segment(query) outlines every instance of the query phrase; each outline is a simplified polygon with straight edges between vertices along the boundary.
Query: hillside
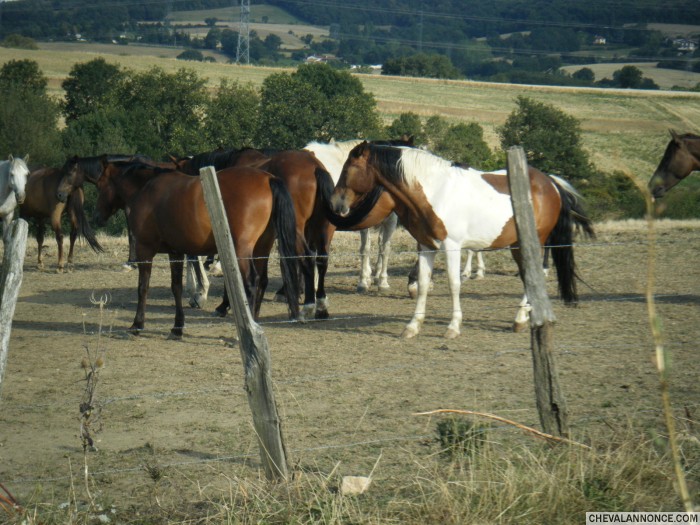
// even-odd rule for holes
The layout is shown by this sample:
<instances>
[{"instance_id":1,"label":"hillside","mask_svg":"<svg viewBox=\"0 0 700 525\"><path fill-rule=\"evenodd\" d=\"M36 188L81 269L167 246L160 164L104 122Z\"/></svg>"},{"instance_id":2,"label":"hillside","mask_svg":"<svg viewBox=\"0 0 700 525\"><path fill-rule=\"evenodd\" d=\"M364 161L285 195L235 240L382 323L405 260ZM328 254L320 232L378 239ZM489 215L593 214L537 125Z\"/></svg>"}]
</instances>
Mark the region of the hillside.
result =
<instances>
[{"instance_id":1,"label":"hillside","mask_svg":"<svg viewBox=\"0 0 700 525\"><path fill-rule=\"evenodd\" d=\"M383 118L388 123L403 112L413 112L425 117L438 114L452 121L476 122L484 128L486 140L492 148L498 147L496 130L515 107L515 98L521 94L553 105L581 120L584 144L596 165L605 170L626 170L641 182L646 182L659 160L668 139L668 129L700 133L700 93L553 87L462 81L451 81L368 75L359 75L365 89L374 95ZM214 63L184 62L165 56L161 48L126 46L112 46L116 54L106 54L103 47L94 48L90 45L75 45L74 50L58 50L44 44L39 51L0 48L0 63L15 59L27 58L36 61L49 80L52 93L61 97L60 84L75 63L85 62L101 55L109 62L138 71L144 71L157 66L169 71L187 67L206 79L214 89L222 78L260 86L266 76L281 69Z\"/></svg>"}]
</instances>

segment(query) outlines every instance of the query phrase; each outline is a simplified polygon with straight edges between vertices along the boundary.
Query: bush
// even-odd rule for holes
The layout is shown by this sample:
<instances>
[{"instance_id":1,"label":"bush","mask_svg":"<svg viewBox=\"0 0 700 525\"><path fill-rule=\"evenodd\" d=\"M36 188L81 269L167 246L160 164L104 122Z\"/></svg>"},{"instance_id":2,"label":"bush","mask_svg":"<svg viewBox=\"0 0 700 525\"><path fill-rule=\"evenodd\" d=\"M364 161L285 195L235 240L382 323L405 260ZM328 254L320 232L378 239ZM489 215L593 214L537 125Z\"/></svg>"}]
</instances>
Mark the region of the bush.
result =
<instances>
[{"instance_id":1,"label":"bush","mask_svg":"<svg viewBox=\"0 0 700 525\"><path fill-rule=\"evenodd\" d=\"M635 182L622 172L617 171L611 174L596 172L590 178L580 183L577 189L584 195L586 212L590 218L596 221L635 218L643 218L646 211L646 203L644 195Z\"/></svg>"},{"instance_id":2,"label":"bush","mask_svg":"<svg viewBox=\"0 0 700 525\"><path fill-rule=\"evenodd\" d=\"M656 207L656 211L659 217L673 219L681 219L700 218L700 178L692 176L684 180L671 190L661 199L657 201Z\"/></svg>"}]
</instances>

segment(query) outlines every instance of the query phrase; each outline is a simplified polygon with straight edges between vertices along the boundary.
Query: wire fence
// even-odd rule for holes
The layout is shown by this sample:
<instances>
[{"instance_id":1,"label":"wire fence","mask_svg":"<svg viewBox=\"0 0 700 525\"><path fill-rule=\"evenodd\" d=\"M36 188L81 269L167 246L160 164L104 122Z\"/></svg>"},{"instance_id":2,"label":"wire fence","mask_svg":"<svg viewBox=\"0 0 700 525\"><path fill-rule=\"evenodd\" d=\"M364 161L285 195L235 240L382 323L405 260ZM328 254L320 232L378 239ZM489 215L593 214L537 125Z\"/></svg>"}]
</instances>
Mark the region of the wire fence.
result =
<instances>
[{"instance_id":1,"label":"wire fence","mask_svg":"<svg viewBox=\"0 0 700 525\"><path fill-rule=\"evenodd\" d=\"M275 387L283 398L285 424L294 427L295 444L302 442L300 428L324 423L322 415L308 413L307 403L314 400L320 390L327 395L337 385L360 385L375 394L405 381L406 376L417 377L429 376L448 377L451 371L467 362L476 363L486 369L494 368L511 355L529 355L529 346L519 344L458 360L458 364L442 355L380 366L376 364L356 365L350 369L334 369L330 366L312 373L280 374L274 377ZM198 406L211 417L229 417L210 413L224 406L228 414L236 414L230 430L234 435L245 434L252 438L243 443L243 450L206 457L177 460L170 455L160 464L164 468L193 469L207 465L253 461L259 456L257 450L251 451L253 441L249 427L246 398L237 380L230 380L231 384L201 388L176 388L154 391L146 389L121 395L104 395L99 405L105 413L118 406L121 415L104 415L111 432L116 434L133 432L133 424L123 414L136 404L146 405L145 411L177 411L182 399ZM364 439L355 439L355 431L342 432L324 428L308 431L318 436L313 446L297 446L290 449L292 457L340 450L347 451L395 446L402 443L415 445L434 441L436 436L424 423L407 423L407 415L399 412L400 400L392 399L386 403L385 410L398 412L384 416L388 428L406 428L403 433L374 426L374 435L364 435ZM583 333L579 339L560 345L559 358L564 362L568 358L579 360L585 354L629 355L640 349L640 342L621 339L596 340ZM41 417L50 413L70 413L75 407L76 418L79 399L62 398L41 403L26 403L3 399L4 408L14 414ZM403 313L388 307L381 312L340 313L314 323L346 324L351 321L365 322L369 321L399 323L407 320ZM696 283L677 276L666 281L670 292L658 294L656 299L668 299L670 303L696 303L700 293ZM582 303L598 304L643 303L645 299L642 293L629 292L624 295L603 288L582 297ZM3 482L7 485L28 485L68 482L72 475L56 476L28 472L23 475L5 469ZM570 402L569 411L580 416L572 418L572 428L585 427L598 420L604 420L610 416L596 414L586 400L578 399ZM144 464L120 464L92 469L91 475L143 476ZM598 250L632 250L648 244L643 241L589 243L576 245L577 251ZM514 404L503 403L498 413L519 415L535 425L535 405L521 401ZM512 298L489 297L488 304L479 304L480 315L490 316L499 311L515 311ZM356 251L339 250L332 253L332 260L341 262L334 270L348 272L343 263L360 257ZM691 396L675 416L680 423L686 423L700 404ZM645 402L634 408L634 414L654 420L663 412L659 407ZM222 324L203 318L192 318L187 324L205 333ZM668 348L676 352L694 351L695 345L692 337L668 343ZM448 315L452 310L433 297L432 317ZM271 329L294 322L289 320L265 319L260 324ZM391 253L393 258L415 258L416 251L402 249ZM497 432L518 433L510 427L492 424L491 429ZM628 276L634 276L640 269L622 264ZM660 247L669 248L677 244L671 239L658 242ZM355 412L351 412L355 427L361 427ZM91 336L97 334L90 325L84 334ZM119 262L113 258L102 262L115 266ZM406 302L401 311L410 311L410 303ZM110 335L121 335L122 331L116 328ZM383 417L372 414L373 422ZM450 389L460 386L457 379ZM170 263L157 261L165 268ZM444 289L434 293L445 295ZM473 298L465 297L465 304Z\"/></svg>"}]
</instances>

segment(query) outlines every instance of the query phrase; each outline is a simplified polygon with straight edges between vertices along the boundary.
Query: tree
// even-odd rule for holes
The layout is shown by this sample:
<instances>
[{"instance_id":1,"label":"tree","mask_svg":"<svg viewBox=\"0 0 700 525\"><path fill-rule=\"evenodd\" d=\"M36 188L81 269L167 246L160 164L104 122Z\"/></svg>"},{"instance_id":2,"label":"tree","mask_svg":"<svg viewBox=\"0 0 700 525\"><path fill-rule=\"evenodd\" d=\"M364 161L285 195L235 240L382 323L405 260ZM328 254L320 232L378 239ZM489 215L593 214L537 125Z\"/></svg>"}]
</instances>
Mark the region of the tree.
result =
<instances>
[{"instance_id":1,"label":"tree","mask_svg":"<svg viewBox=\"0 0 700 525\"><path fill-rule=\"evenodd\" d=\"M204 146L204 138L202 132L202 123L207 101L205 82L193 70L181 69L174 73L168 73L154 66L150 71L130 75L121 83L115 95L117 106L124 109L124 119L125 141L137 147L139 152L159 159L168 153L180 155L201 151Z\"/></svg>"},{"instance_id":2,"label":"tree","mask_svg":"<svg viewBox=\"0 0 700 525\"><path fill-rule=\"evenodd\" d=\"M112 153L136 153L138 149L135 144L130 144L125 137L128 132L125 128L128 121L124 113L112 107L99 108L76 119L70 121L62 132L63 149L70 156L76 155L81 156L96 156L107 152Z\"/></svg>"},{"instance_id":3,"label":"tree","mask_svg":"<svg viewBox=\"0 0 700 525\"><path fill-rule=\"evenodd\" d=\"M437 143L435 147L435 153L447 159L473 167L482 170L487 170L493 168L493 154L483 138L483 129L475 122L469 123L459 123L449 127Z\"/></svg>"},{"instance_id":4,"label":"tree","mask_svg":"<svg viewBox=\"0 0 700 525\"><path fill-rule=\"evenodd\" d=\"M593 83L595 80L595 73L591 69L587 67L583 67L572 74L572 78L588 83Z\"/></svg>"},{"instance_id":5,"label":"tree","mask_svg":"<svg viewBox=\"0 0 700 525\"><path fill-rule=\"evenodd\" d=\"M641 70L635 66L627 65L618 70L613 73L613 79L616 84L623 88L639 88L642 82L643 74Z\"/></svg>"},{"instance_id":6,"label":"tree","mask_svg":"<svg viewBox=\"0 0 700 525\"><path fill-rule=\"evenodd\" d=\"M187 49L175 57L179 60L202 61L204 60L204 55L200 51L193 49Z\"/></svg>"},{"instance_id":7,"label":"tree","mask_svg":"<svg viewBox=\"0 0 700 525\"><path fill-rule=\"evenodd\" d=\"M416 114L412 112L406 112L399 115L387 128L387 134L389 138L396 138L405 135L414 137L414 143L418 145L423 144L428 140L424 132L420 117Z\"/></svg>"},{"instance_id":8,"label":"tree","mask_svg":"<svg viewBox=\"0 0 700 525\"><path fill-rule=\"evenodd\" d=\"M509 116L504 126L498 129L501 145L504 150L512 146L522 146L526 153L529 164L547 173L559 174L569 179L586 179L593 171L593 167L581 143L581 128L578 120L553 106L519 95L516 100L517 108Z\"/></svg>"},{"instance_id":9,"label":"tree","mask_svg":"<svg viewBox=\"0 0 700 525\"><path fill-rule=\"evenodd\" d=\"M67 122L75 120L82 116L111 104L111 97L118 85L126 76L117 65L107 63L105 59L100 57L84 63L74 64L68 76L61 84L66 94L63 110Z\"/></svg>"},{"instance_id":10,"label":"tree","mask_svg":"<svg viewBox=\"0 0 700 525\"><path fill-rule=\"evenodd\" d=\"M41 94L45 94L48 81L41 71L37 62L27 59L11 60L3 65L0 69L0 91L11 90L10 89Z\"/></svg>"},{"instance_id":11,"label":"tree","mask_svg":"<svg viewBox=\"0 0 700 525\"><path fill-rule=\"evenodd\" d=\"M222 81L217 92L207 103L203 130L208 148L225 147L252 147L257 134L259 114L260 97L257 91L250 85L244 86L236 82Z\"/></svg>"}]
</instances>

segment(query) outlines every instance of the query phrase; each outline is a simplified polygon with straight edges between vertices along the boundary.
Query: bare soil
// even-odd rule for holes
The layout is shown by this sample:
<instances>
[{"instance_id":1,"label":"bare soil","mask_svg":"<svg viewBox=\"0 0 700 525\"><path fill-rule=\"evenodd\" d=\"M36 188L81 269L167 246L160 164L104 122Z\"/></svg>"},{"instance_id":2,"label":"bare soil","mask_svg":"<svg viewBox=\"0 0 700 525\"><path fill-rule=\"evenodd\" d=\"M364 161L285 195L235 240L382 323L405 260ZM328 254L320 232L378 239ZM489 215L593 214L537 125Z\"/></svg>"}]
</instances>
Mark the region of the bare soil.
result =
<instances>
[{"instance_id":1,"label":"bare soil","mask_svg":"<svg viewBox=\"0 0 700 525\"><path fill-rule=\"evenodd\" d=\"M36 242L29 240L22 287L12 329L9 359L0 397L0 481L23 502L59 506L74 494L85 500L84 467L88 465L91 495L121 511L149 506L158 479L159 504L216 496L234 476L261 477L259 455L243 385L241 360L232 320L211 317L223 288L222 279L213 277L210 298L204 310L188 309L184 341L167 339L174 316L167 258L157 257L149 297L145 332L137 338L126 333L135 312L137 273L122 271L127 252L124 240L104 240L108 251L98 255L81 245L69 272L55 273L55 247L49 238L45 271L36 267ZM400 483L401 477L434 454L435 420L413 414L443 407L491 412L538 428L534 398L529 333L512 333L511 324L523 290L508 252L486 253L487 278L462 284L463 335L452 341L442 338L451 313L440 255L424 331L412 341L398 338L414 307L406 292L406 276L415 259L414 242L403 230L395 239L389 293L356 294L358 234L337 234L328 280L331 320L302 324L286 322L286 307L270 300L279 283L277 260L271 263L273 274L260 319L272 352L274 384L292 469L340 475L367 475L381 456L374 475L378 486ZM556 357L562 389L567 397L574 438L582 440L630 424L655 432L662 428L661 404L645 298L650 250L644 222L601 227L597 241L583 241L576 249L581 276L579 308L567 308L554 300ZM654 252L656 305L662 319L669 358L671 395L678 417L698 416L700 401L698 345L700 334L700 223L658 225L658 249ZM81 361L89 352L91 356L104 355L105 365L99 372L93 428L97 449L84 456L79 431L79 405L86 386ZM102 316L94 300L104 295L110 298ZM557 292L553 273L548 280L552 298Z\"/></svg>"}]
</instances>

